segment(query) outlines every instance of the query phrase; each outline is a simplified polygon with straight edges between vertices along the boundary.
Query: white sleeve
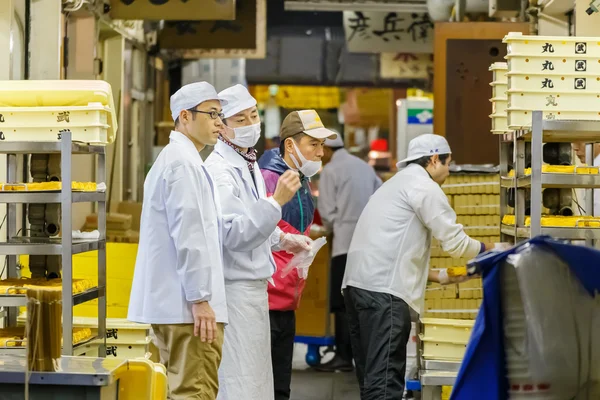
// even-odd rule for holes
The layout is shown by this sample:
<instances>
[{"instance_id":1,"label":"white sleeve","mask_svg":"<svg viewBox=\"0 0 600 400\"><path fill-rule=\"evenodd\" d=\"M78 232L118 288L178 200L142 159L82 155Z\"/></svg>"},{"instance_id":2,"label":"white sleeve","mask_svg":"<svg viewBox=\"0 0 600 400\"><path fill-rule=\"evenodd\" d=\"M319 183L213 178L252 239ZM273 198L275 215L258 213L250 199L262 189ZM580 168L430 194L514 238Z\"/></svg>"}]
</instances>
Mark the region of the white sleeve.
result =
<instances>
[{"instance_id":1,"label":"white sleeve","mask_svg":"<svg viewBox=\"0 0 600 400\"><path fill-rule=\"evenodd\" d=\"M338 212L336 202L336 189L335 184L328 170L324 169L320 177L319 184L319 195L317 200L318 210L322 220L326 228L331 231Z\"/></svg>"},{"instance_id":2,"label":"white sleeve","mask_svg":"<svg viewBox=\"0 0 600 400\"><path fill-rule=\"evenodd\" d=\"M221 173L215 176L216 185L221 201L221 207L223 219L223 225L224 247L234 251L251 251L269 240L281 218L281 207L273 198L260 199L249 207L240 199L240 188L232 177L227 173Z\"/></svg>"},{"instance_id":3,"label":"white sleeve","mask_svg":"<svg viewBox=\"0 0 600 400\"><path fill-rule=\"evenodd\" d=\"M208 184L198 173L194 166L182 164L164 172L163 177L164 181L165 205L170 236L173 240L177 256L176 262L176 270L188 302L210 301L212 294L211 279L212 269L222 266L213 266L208 253L216 249L209 249L204 224L203 207L214 206L210 204L205 204L206 198L202 193L202 183Z\"/></svg>"},{"instance_id":4,"label":"white sleeve","mask_svg":"<svg viewBox=\"0 0 600 400\"><path fill-rule=\"evenodd\" d=\"M456 222L456 215L454 211L451 207L445 194L439 187L430 189L424 188L408 197L415 212L424 225L428 227L432 233L433 237L439 241L444 251L448 253L454 258L472 258L478 255L481 250L481 243L471 238L465 233L462 225Z\"/></svg>"},{"instance_id":5,"label":"white sleeve","mask_svg":"<svg viewBox=\"0 0 600 400\"><path fill-rule=\"evenodd\" d=\"M281 236L285 233L277 226L275 230L271 236L270 237L270 242L271 250L274 251L280 251L282 250L279 246L281 240Z\"/></svg>"}]
</instances>

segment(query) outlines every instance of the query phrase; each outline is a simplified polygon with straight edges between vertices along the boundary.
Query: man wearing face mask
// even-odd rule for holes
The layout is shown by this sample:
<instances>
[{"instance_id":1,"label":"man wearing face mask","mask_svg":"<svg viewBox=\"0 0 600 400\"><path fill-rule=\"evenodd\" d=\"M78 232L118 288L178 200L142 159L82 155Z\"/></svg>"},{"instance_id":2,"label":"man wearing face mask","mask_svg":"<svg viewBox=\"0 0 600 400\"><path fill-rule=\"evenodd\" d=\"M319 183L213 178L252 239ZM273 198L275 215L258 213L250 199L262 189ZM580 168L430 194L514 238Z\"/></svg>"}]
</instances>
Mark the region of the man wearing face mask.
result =
<instances>
[{"instance_id":1,"label":"man wearing face mask","mask_svg":"<svg viewBox=\"0 0 600 400\"><path fill-rule=\"evenodd\" d=\"M302 187L296 194L295 198L283 207L281 220L278 224L282 231L295 234L309 235L315 209L308 180L320 170L325 138L335 139L338 135L324 127L315 110L303 110L290 113L283 122L280 132L280 148L267 151L258 162L263 174L268 193L272 193L280 176L290 170L299 171ZM290 390L293 349L295 333L295 311L298 306L305 283L296 273L289 273L283 278L281 272L293 256L283 251L273 252L278 271L273 275L274 285L268 285L271 332L271 350L274 378L275 400L286 400L290 398Z\"/></svg>"},{"instance_id":2,"label":"man wearing face mask","mask_svg":"<svg viewBox=\"0 0 600 400\"><path fill-rule=\"evenodd\" d=\"M395 400L403 397L406 365L406 348L411 328L410 308L419 315L423 310L424 293L427 280L443 284L457 283L465 279L449 277L446 270L429 271L430 246L432 236L438 240L445 251L455 258L471 258L494 246L490 244L485 245L467 236L462 226L456 222L456 216L440 186L448 176L451 157L451 150L445 138L431 134L423 134L410 141L407 158L397 164L403 169L379 188L369 200L357 223L349 249L342 288L348 317L352 348L362 400Z\"/></svg>"},{"instance_id":3,"label":"man wearing face mask","mask_svg":"<svg viewBox=\"0 0 600 400\"><path fill-rule=\"evenodd\" d=\"M272 250L282 250L293 253L310 248L310 238L283 232L276 226L281 218L281 207L293 198L301 185L298 172L290 170L279 177L272 195L267 197L266 187L258 166L254 147L261 135L260 120L255 100L244 86L236 85L219 93L219 97L223 102L224 128L213 151L206 161L206 166L215 180L220 199L223 218L223 261L229 323L225 330L223 349L223 358L219 371L219 391L218 400L273 400L273 378L270 353L270 334L268 309L267 282L276 270Z\"/></svg>"}]
</instances>

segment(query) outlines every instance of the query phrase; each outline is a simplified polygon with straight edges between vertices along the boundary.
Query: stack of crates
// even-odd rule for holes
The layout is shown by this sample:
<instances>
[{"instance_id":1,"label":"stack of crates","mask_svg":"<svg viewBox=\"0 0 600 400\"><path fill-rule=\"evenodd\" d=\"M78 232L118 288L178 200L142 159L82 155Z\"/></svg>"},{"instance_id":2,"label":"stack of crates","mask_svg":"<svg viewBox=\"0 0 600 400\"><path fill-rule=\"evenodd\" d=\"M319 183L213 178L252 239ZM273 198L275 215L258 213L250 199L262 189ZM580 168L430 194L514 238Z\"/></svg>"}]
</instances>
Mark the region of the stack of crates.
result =
<instances>
[{"instance_id":1,"label":"stack of crates","mask_svg":"<svg viewBox=\"0 0 600 400\"><path fill-rule=\"evenodd\" d=\"M489 69L493 74L493 79L490 85L492 88L492 97L490 101L492 104L492 113L490 117L492 121L492 128L491 132L494 134L504 134L509 132L507 117L508 100L507 96L508 84L508 79L506 74L508 71L508 67L507 63L501 62L496 62L491 65Z\"/></svg>"},{"instance_id":2,"label":"stack of crates","mask_svg":"<svg viewBox=\"0 0 600 400\"><path fill-rule=\"evenodd\" d=\"M511 32L502 41L507 44L508 78L508 107L507 111L508 127L514 130L529 129L531 125L532 111L542 111L544 120L600 120L600 42L598 38L529 36Z\"/></svg>"},{"instance_id":3,"label":"stack of crates","mask_svg":"<svg viewBox=\"0 0 600 400\"><path fill-rule=\"evenodd\" d=\"M63 80L50 81L20 80L15 81L3 81L0 85L0 141L60 141L63 130L71 130L73 141L94 144L108 144L114 141L117 130L117 119L110 84L101 80L87 81Z\"/></svg>"},{"instance_id":4,"label":"stack of crates","mask_svg":"<svg viewBox=\"0 0 600 400\"><path fill-rule=\"evenodd\" d=\"M495 243L500 241L500 221L499 174L488 174L464 173L450 175L446 182L442 187L457 215L457 221L463 225L466 233L471 237L485 243ZM432 283L427 286L425 297L425 317L461 319L474 319L482 299L482 286L481 279L474 279L458 285L441 285ZM465 267L469 259L454 259L444 252L438 242L434 240L432 244L430 263L430 268L434 270L453 267Z\"/></svg>"}]
</instances>

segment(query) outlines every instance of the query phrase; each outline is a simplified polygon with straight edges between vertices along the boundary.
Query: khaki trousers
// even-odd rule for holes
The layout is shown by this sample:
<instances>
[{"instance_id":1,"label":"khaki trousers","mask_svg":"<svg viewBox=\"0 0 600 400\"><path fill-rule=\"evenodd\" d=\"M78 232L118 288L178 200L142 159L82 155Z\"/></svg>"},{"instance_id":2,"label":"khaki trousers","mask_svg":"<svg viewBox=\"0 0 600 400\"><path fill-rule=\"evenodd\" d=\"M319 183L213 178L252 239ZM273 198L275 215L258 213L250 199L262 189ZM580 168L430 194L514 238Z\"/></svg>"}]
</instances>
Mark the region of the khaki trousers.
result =
<instances>
[{"instance_id":1,"label":"khaki trousers","mask_svg":"<svg viewBox=\"0 0 600 400\"><path fill-rule=\"evenodd\" d=\"M152 325L160 355L160 360L167 370L167 374L170 400L196 399L201 400L216 400L219 386L218 379L218 370L221 362L224 333L224 327L223 323L218 323L217 337L214 343L202 342L200 338L193 335L194 324Z\"/></svg>"}]
</instances>

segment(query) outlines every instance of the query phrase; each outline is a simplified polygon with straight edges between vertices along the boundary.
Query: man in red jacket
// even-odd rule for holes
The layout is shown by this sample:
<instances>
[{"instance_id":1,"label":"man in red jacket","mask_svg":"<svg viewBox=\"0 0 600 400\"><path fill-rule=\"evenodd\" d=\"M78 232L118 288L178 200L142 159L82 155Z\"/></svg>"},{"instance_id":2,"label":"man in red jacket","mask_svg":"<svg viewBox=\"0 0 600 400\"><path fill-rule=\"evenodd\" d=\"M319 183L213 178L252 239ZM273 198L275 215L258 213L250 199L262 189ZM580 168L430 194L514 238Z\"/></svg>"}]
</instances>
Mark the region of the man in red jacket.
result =
<instances>
[{"instance_id":1,"label":"man in red jacket","mask_svg":"<svg viewBox=\"0 0 600 400\"><path fill-rule=\"evenodd\" d=\"M291 112L283 122L280 133L281 144L279 149L273 149L266 152L258 162L264 178L268 195L274 191L279 176L289 169L297 170L300 174L302 187L296 194L296 199L289 202L282 207L282 219L278 225L282 232L309 235L315 208L310 189L309 178L317 173L321 168L321 161L325 139L335 139L338 135L324 127L315 110L304 110ZM290 395L293 349L295 333L295 312L299 303L305 283L294 270L282 278L282 271L294 256L283 251L273 253L277 268L273 278L274 285L268 285L271 332L271 343L274 380L275 400L288 400Z\"/></svg>"}]
</instances>

